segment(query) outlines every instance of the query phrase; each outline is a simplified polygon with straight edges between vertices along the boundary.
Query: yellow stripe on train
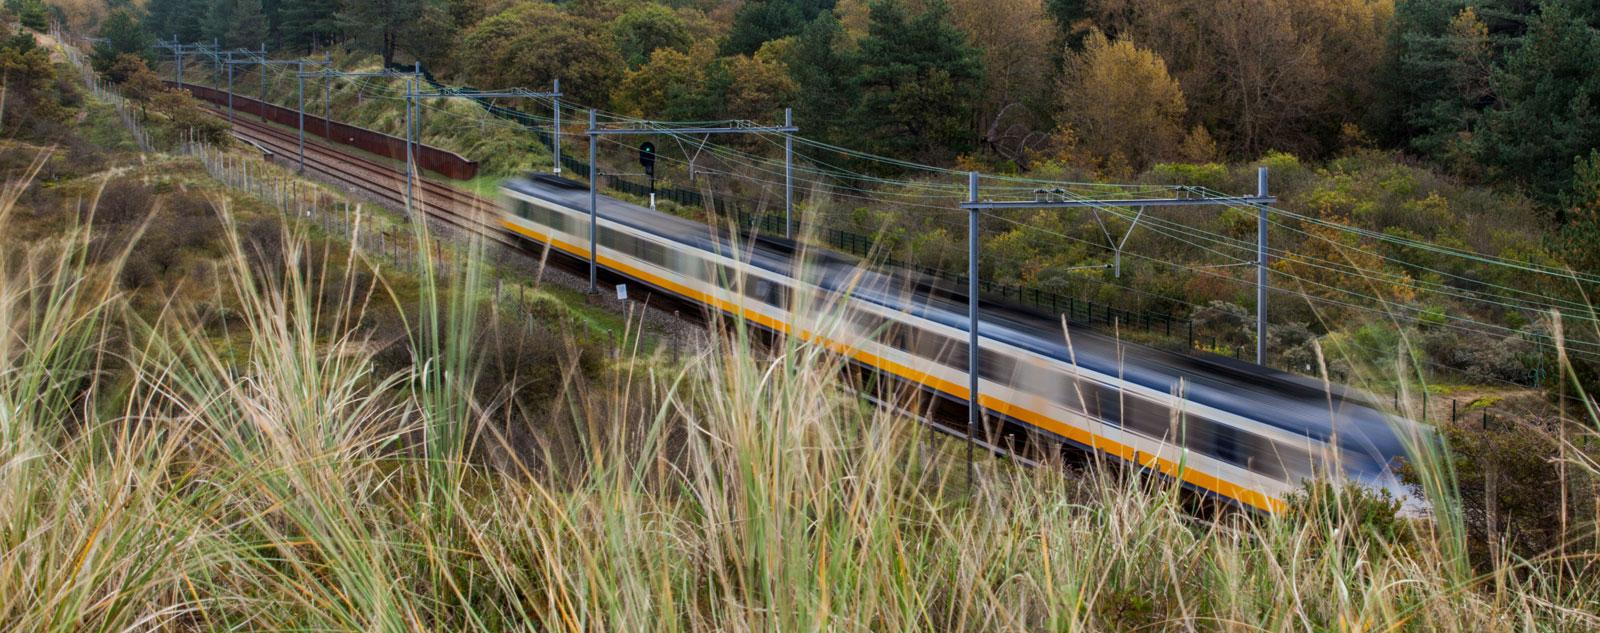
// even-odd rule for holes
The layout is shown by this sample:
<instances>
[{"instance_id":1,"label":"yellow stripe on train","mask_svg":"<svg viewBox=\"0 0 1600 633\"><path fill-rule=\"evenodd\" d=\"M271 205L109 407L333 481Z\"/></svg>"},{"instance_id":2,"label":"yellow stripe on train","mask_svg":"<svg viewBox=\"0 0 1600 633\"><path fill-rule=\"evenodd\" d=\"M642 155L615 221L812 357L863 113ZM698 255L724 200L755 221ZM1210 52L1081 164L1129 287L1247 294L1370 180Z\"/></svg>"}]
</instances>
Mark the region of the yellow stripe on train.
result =
<instances>
[{"instance_id":1,"label":"yellow stripe on train","mask_svg":"<svg viewBox=\"0 0 1600 633\"><path fill-rule=\"evenodd\" d=\"M1136 461L1142 466L1268 512L1280 512L1285 506L1283 501L1260 492L1181 465L1173 460L1137 450L1124 444L994 397L980 395L979 402L984 408L1051 432L1096 450L1103 450L1125 461ZM760 313L752 311L606 256L599 256L600 264L689 299L747 319L787 335L791 329L787 324ZM807 332L802 338L807 341L825 345L862 363L924 387L937 390L960 400L969 400L969 389L928 373L919 371L830 339ZM588 249L503 219L502 226L518 234L587 260Z\"/></svg>"}]
</instances>

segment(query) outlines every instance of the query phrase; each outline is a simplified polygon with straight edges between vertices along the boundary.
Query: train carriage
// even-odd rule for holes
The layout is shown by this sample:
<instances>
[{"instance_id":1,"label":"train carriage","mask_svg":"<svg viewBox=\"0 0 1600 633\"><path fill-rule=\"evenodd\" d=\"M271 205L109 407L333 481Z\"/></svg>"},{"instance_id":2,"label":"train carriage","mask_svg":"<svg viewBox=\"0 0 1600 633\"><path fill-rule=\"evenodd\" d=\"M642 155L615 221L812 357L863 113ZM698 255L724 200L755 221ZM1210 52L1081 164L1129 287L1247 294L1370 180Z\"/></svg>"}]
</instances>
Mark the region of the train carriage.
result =
<instances>
[{"instance_id":1,"label":"train carriage","mask_svg":"<svg viewBox=\"0 0 1600 633\"><path fill-rule=\"evenodd\" d=\"M1344 476L1370 486L1399 490L1390 465L1405 452L1399 431L1412 423L1386 414L1357 394L1286 373L1225 358L1151 349L1081 328L1066 331L1060 322L1022 308L983 301L979 338L980 400L984 410L1067 443L1141 465L1192 487L1261 510L1276 511L1301 480L1337 468ZM845 353L856 363L964 404L968 399L966 298L908 272L876 270L818 248L799 253L789 244L767 240L742 240L707 226L602 195L597 211L599 266L657 290L744 319L781 334L801 336ZM585 260L589 258L589 192L582 184L543 174L504 182L502 226L513 234Z\"/></svg>"}]
</instances>

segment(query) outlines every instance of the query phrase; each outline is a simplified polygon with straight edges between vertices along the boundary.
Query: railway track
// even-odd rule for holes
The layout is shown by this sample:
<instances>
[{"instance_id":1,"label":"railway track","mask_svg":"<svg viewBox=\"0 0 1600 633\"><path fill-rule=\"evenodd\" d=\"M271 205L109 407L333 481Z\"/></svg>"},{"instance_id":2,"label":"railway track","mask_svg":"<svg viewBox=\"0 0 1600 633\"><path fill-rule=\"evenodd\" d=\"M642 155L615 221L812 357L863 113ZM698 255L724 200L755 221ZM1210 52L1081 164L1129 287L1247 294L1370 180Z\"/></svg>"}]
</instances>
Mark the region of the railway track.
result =
<instances>
[{"instance_id":1,"label":"railway track","mask_svg":"<svg viewBox=\"0 0 1600 633\"><path fill-rule=\"evenodd\" d=\"M305 144L305 161L306 169L336 183L401 209L405 206L405 170L308 139ZM429 219L453 228L469 232L503 245L514 246L514 242L500 230L491 213L498 206L494 201L432 180L419 178L415 181L414 202L417 209ZM272 125L236 116L233 122L233 136L269 150L286 161L292 161L298 154L299 142L295 134ZM224 113L212 110L213 115L225 117Z\"/></svg>"},{"instance_id":2,"label":"railway track","mask_svg":"<svg viewBox=\"0 0 1600 633\"><path fill-rule=\"evenodd\" d=\"M305 145L306 170L403 210L405 202L405 181L403 169L308 139ZM515 249L524 247L501 229L493 214L499 205L494 201L435 181L418 178L414 192L416 207L429 219ZM1071 468L1084 468L1089 458L1067 451L1052 442L1042 442L1019 424L986 420L982 439L969 440L980 450L1033 467L1047 461ZM877 389L865 386L869 383L857 377L846 381L861 396L874 404L891 407L922 420L934 431L959 439L965 438L966 404L935 396L914 407L897 398L883 399ZM272 152L286 163L298 155L299 142L296 134L280 127L235 116L233 135ZM686 321L705 324L713 322L698 310L702 307L666 294L645 298L645 304ZM559 251L551 252L550 263L577 275L587 271L588 261ZM598 280L608 286L633 281L602 268ZM1191 510L1201 515L1218 508L1212 504L1192 504ZM226 118L223 112L212 110L212 114Z\"/></svg>"}]
</instances>

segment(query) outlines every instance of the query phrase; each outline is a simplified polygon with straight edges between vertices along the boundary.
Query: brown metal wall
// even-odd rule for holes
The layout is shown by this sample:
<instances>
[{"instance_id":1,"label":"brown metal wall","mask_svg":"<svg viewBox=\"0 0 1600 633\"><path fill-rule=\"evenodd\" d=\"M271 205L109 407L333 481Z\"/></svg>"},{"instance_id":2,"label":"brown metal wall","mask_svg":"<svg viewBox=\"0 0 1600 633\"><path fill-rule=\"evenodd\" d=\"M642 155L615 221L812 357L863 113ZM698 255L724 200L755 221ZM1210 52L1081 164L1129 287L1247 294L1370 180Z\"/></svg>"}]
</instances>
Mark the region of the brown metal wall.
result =
<instances>
[{"instance_id":1,"label":"brown metal wall","mask_svg":"<svg viewBox=\"0 0 1600 633\"><path fill-rule=\"evenodd\" d=\"M308 135L321 136L335 142L349 145L362 150L401 161L405 160L405 139L363 128L334 121L325 123L323 118L306 113L305 130ZM479 163L443 149L418 145L416 159L419 167L450 178L466 180L476 176ZM298 111L271 104L263 104L258 100L235 93L233 106L238 113L260 116L264 105L268 121L292 127L299 127ZM197 98L225 106L228 100L227 92L204 86L185 84L184 88ZM177 85L169 81L167 85Z\"/></svg>"}]
</instances>

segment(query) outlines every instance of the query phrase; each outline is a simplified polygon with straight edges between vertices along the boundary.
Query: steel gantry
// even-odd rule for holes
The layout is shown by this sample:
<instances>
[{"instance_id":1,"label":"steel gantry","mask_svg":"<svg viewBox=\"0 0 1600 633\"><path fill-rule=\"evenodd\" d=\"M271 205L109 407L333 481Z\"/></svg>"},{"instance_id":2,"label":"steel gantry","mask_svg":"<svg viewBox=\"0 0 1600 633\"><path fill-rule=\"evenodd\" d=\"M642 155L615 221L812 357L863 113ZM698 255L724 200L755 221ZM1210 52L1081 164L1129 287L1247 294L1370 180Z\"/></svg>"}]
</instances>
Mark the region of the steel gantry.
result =
<instances>
[{"instance_id":1,"label":"steel gantry","mask_svg":"<svg viewBox=\"0 0 1600 633\"><path fill-rule=\"evenodd\" d=\"M644 127L600 128L597 124L596 111L591 108L588 112L590 216L589 238L590 263L588 293L596 293L597 263L597 204L598 190L597 141L602 136L675 135L712 135L746 133L761 134L781 133L787 136L799 131L789 123L790 118L787 109L784 126L765 126L749 125L718 127ZM792 154L786 154L786 167L792 164ZM788 224L786 215L786 238L793 232ZM791 198L787 190L791 184L786 180L786 201Z\"/></svg>"},{"instance_id":2,"label":"steel gantry","mask_svg":"<svg viewBox=\"0 0 1600 633\"><path fill-rule=\"evenodd\" d=\"M246 63L256 63L260 60L266 59L265 44L262 44L260 52L244 49L231 50L221 53L227 56L226 60L222 60L218 63L226 68L228 118L230 126L233 124L235 116L234 99L234 69L237 64ZM235 59L235 55L244 55L248 59L240 60ZM263 72L262 77L262 91L264 95L264 82L265 76Z\"/></svg>"},{"instance_id":3,"label":"steel gantry","mask_svg":"<svg viewBox=\"0 0 1600 633\"><path fill-rule=\"evenodd\" d=\"M1057 208L1135 208L1139 210L1120 240L1113 239L1096 212L1096 217L1116 253L1116 267L1119 274L1121 249L1147 207L1220 205L1254 207L1258 210L1257 269L1257 364L1266 364L1267 300L1268 282L1267 227L1269 206L1277 200L1268 194L1268 172L1266 166L1258 169L1258 190L1255 196L1174 198L1077 198L1061 190L1037 191L1035 200L1008 201L980 200L979 171L968 172L968 197L959 207L968 211L968 335L969 413L967 426L969 482L972 476L972 446L980 430L979 369L979 252L980 248L979 217L983 211Z\"/></svg>"},{"instance_id":4,"label":"steel gantry","mask_svg":"<svg viewBox=\"0 0 1600 633\"><path fill-rule=\"evenodd\" d=\"M183 86L183 63L185 54L196 53L207 53L215 56L219 49L216 40L209 44L202 43L188 44L179 43L176 34L170 42L159 40L155 43L156 47L173 51L175 65L174 67L175 79L179 86Z\"/></svg>"},{"instance_id":5,"label":"steel gantry","mask_svg":"<svg viewBox=\"0 0 1600 633\"><path fill-rule=\"evenodd\" d=\"M234 115L233 100L233 66L243 64L251 64L259 66L260 84L258 99L260 106L260 115L263 121L267 121L266 108L266 69L273 66L295 66L297 78L297 103L299 146L297 170L303 172L304 164L304 88L305 66L310 65L327 67L331 66L331 55L327 52L321 60L303 58L291 60L272 60L267 58L264 43L259 54L254 51L246 51L242 53L252 58L241 60L231 59L233 53L229 52L230 59L218 62L228 66L228 100L230 124ZM324 83L325 105L325 115L327 110L326 101L327 87ZM183 85L180 74L179 85Z\"/></svg>"},{"instance_id":6,"label":"steel gantry","mask_svg":"<svg viewBox=\"0 0 1600 633\"><path fill-rule=\"evenodd\" d=\"M552 99L553 125L551 135L553 158L552 173L561 174L561 101L560 80L555 78L550 91L540 92L518 88L496 91L484 91L464 89L430 92L407 92L408 105L415 101L420 115L420 100L424 98L465 98L475 100L483 99L512 98Z\"/></svg>"},{"instance_id":7,"label":"steel gantry","mask_svg":"<svg viewBox=\"0 0 1600 633\"><path fill-rule=\"evenodd\" d=\"M174 51L175 59L175 81L180 88L185 85L183 75L183 54L188 53L199 53L211 56L216 64L219 75L223 74L223 67L226 66L229 119L231 125L235 114L233 103L233 70L236 65L245 64L257 65L260 70L260 93L257 98L261 105L261 118L266 122L266 68L273 66L295 66L297 79L298 151L297 170L304 171L304 79L308 75L305 70L307 65L331 67L331 54L325 52L323 59L272 60L267 58L265 44L261 44L260 52L246 50L232 51L222 51L215 42L211 44L180 44L175 35L172 43L161 42L157 45ZM328 121L328 85L324 82L324 121ZM246 55L247 59L233 59L236 54Z\"/></svg>"},{"instance_id":8,"label":"steel gantry","mask_svg":"<svg viewBox=\"0 0 1600 633\"><path fill-rule=\"evenodd\" d=\"M258 52L251 51L246 59L229 59L224 63L228 68L228 85L230 117L230 123L233 112L233 92L232 87L233 83L234 67L241 65L256 65L259 69L258 101L264 106L266 102L266 71L268 58L264 42ZM258 111L263 122L267 121L265 107Z\"/></svg>"},{"instance_id":9,"label":"steel gantry","mask_svg":"<svg viewBox=\"0 0 1600 633\"><path fill-rule=\"evenodd\" d=\"M417 142L415 120L412 101L409 96L415 93L415 82L422 77L420 62L414 62L412 72L399 71L386 68L379 71L364 71L356 72L338 71L328 67L310 73L302 71L296 74L302 82L307 77L321 77L326 79L372 77L406 79L405 91L406 99L405 119L406 173L405 200L405 211L408 218L414 215L414 195L416 166L415 149ZM300 117L301 122L300 159L303 169L304 135L303 127L304 110L302 101ZM324 110L325 132L329 119L327 83L325 82Z\"/></svg>"}]
</instances>

